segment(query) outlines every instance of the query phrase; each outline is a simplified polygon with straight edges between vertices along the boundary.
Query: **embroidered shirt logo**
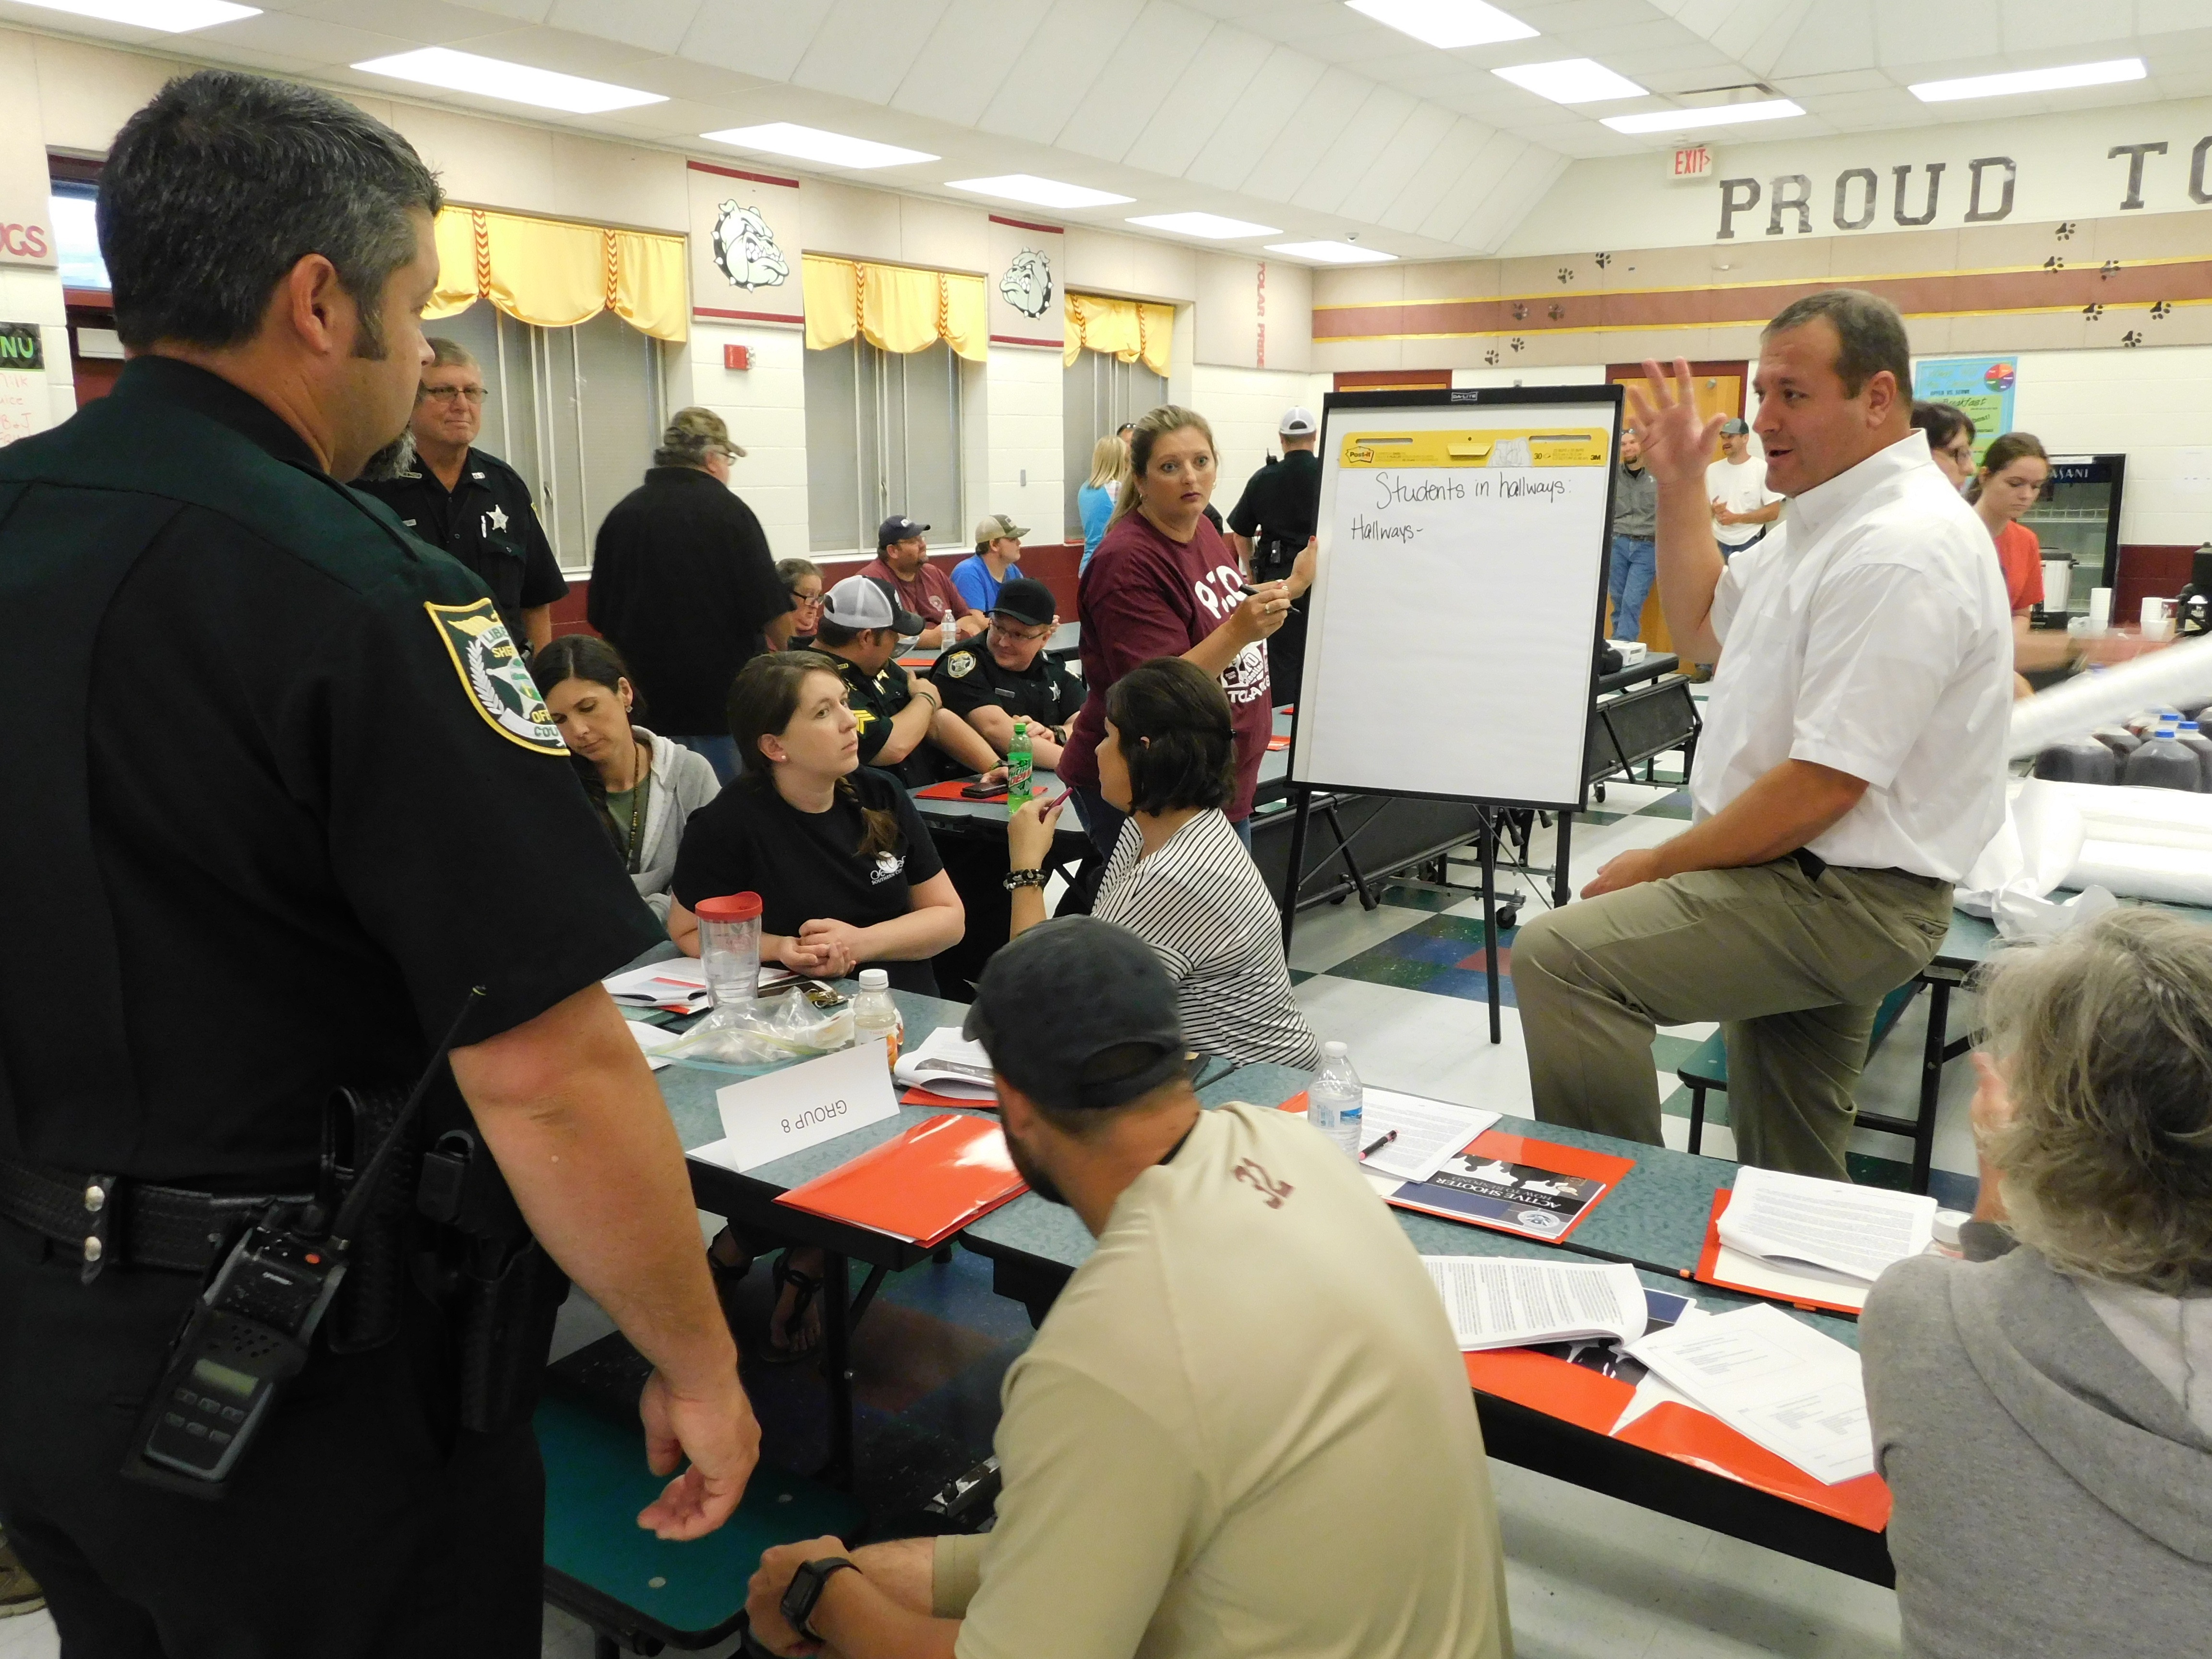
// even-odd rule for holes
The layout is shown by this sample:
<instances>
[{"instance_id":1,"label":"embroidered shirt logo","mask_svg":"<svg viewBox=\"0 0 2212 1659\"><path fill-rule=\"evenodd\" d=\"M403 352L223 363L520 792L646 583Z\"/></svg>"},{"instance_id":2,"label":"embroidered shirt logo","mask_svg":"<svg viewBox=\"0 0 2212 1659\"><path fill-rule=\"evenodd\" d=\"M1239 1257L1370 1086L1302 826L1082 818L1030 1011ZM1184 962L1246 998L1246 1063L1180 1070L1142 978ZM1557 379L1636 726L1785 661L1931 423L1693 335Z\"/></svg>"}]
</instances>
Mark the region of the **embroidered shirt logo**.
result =
<instances>
[{"instance_id":1,"label":"embroidered shirt logo","mask_svg":"<svg viewBox=\"0 0 2212 1659\"><path fill-rule=\"evenodd\" d=\"M568 752L536 684L496 611L494 601L488 598L466 605L445 605L426 603L425 607L473 704L488 723L512 741L538 752L562 756Z\"/></svg>"},{"instance_id":2,"label":"embroidered shirt logo","mask_svg":"<svg viewBox=\"0 0 2212 1659\"><path fill-rule=\"evenodd\" d=\"M976 659L972 652L960 651L955 653L946 659L946 672L953 678L963 678L974 671L976 665Z\"/></svg>"},{"instance_id":3,"label":"embroidered shirt logo","mask_svg":"<svg viewBox=\"0 0 2212 1659\"><path fill-rule=\"evenodd\" d=\"M888 850L879 854L871 877L872 884L878 884L896 878L902 873L905 861L903 855Z\"/></svg>"},{"instance_id":4,"label":"embroidered shirt logo","mask_svg":"<svg viewBox=\"0 0 2212 1659\"><path fill-rule=\"evenodd\" d=\"M1232 1179L1247 1182L1259 1191L1269 1208L1279 1209L1283 1206L1283 1200L1293 1193L1294 1188L1291 1183L1277 1181L1253 1159L1248 1158L1240 1161L1232 1172Z\"/></svg>"}]
</instances>

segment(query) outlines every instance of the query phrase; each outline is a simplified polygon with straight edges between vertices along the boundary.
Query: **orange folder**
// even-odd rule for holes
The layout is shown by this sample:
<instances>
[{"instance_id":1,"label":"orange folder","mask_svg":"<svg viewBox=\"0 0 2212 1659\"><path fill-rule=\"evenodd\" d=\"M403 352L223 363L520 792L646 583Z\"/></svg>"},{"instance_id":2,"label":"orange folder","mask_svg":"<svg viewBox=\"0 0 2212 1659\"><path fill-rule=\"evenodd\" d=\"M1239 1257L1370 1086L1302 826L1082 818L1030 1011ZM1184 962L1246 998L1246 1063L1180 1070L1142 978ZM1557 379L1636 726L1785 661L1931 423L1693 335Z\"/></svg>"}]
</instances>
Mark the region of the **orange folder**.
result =
<instances>
[{"instance_id":1,"label":"orange folder","mask_svg":"<svg viewBox=\"0 0 2212 1659\"><path fill-rule=\"evenodd\" d=\"M996 1121L945 1113L926 1121L833 1170L781 1194L777 1201L818 1216L856 1224L930 1249L1025 1190Z\"/></svg>"},{"instance_id":2,"label":"orange folder","mask_svg":"<svg viewBox=\"0 0 2212 1659\"><path fill-rule=\"evenodd\" d=\"M932 799L988 801L992 800L1004 801L1006 798L1006 789L1002 784L993 795L987 797L968 797L963 791L976 780L970 778L952 780L932 785L915 792L917 798Z\"/></svg>"},{"instance_id":3,"label":"orange folder","mask_svg":"<svg viewBox=\"0 0 2212 1659\"><path fill-rule=\"evenodd\" d=\"M1526 1229L1492 1223L1455 1208L1418 1200L1406 1194L1426 1183L1409 1182L1386 1200L1394 1206L1452 1221L1555 1243L1565 1239L1635 1167L1635 1160L1491 1129L1478 1137L1463 1150L1462 1156L1477 1156L1602 1183L1601 1188L1557 1234L1539 1234Z\"/></svg>"},{"instance_id":4,"label":"orange folder","mask_svg":"<svg viewBox=\"0 0 2212 1659\"><path fill-rule=\"evenodd\" d=\"M1722 1243L1717 1224L1732 1195L1728 1188L1714 1193L1711 1219L1699 1262L1692 1276L1696 1281L1802 1309L1833 1313L1856 1320L1862 1310L1847 1304L1783 1297L1770 1290L1737 1284L1717 1276L1717 1263Z\"/></svg>"},{"instance_id":5,"label":"orange folder","mask_svg":"<svg viewBox=\"0 0 2212 1659\"><path fill-rule=\"evenodd\" d=\"M996 1111L997 1101L959 1097L937 1092L921 1085L910 1085L898 1097L901 1105L954 1107L971 1110Z\"/></svg>"}]
</instances>

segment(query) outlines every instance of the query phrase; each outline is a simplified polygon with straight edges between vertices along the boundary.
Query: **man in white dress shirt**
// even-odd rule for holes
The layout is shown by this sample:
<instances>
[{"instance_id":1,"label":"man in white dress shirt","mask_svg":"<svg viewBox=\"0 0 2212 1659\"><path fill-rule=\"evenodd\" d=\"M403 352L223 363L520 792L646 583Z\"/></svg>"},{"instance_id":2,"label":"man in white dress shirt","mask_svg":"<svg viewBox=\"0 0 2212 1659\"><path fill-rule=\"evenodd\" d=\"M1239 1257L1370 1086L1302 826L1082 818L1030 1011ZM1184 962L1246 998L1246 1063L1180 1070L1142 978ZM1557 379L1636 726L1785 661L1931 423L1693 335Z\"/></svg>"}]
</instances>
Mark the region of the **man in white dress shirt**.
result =
<instances>
[{"instance_id":1,"label":"man in white dress shirt","mask_svg":"<svg viewBox=\"0 0 2212 1659\"><path fill-rule=\"evenodd\" d=\"M1646 364L1650 399L1632 391L1645 460L1658 482L1657 585L1679 650L1718 664L1691 782L1696 822L1674 839L1613 858L1572 904L1522 927L1512 968L1539 1119L1659 1144L1659 1097L1650 1048L1655 1024L1723 1021L1729 1054L1729 1121L1744 1163L1844 1180L1853 1094L1880 999L1926 966L1949 924L1952 888L2002 821L2012 646L2003 588L1984 531L1910 425L1908 338L1896 309L1867 293L1833 289L1793 302L1765 330L1754 387L1768 484L1788 498L1783 529L1725 563L1716 544L1705 473L1718 422L1698 418L1686 363L1677 363L1671 391L1656 363Z\"/></svg>"}]
</instances>

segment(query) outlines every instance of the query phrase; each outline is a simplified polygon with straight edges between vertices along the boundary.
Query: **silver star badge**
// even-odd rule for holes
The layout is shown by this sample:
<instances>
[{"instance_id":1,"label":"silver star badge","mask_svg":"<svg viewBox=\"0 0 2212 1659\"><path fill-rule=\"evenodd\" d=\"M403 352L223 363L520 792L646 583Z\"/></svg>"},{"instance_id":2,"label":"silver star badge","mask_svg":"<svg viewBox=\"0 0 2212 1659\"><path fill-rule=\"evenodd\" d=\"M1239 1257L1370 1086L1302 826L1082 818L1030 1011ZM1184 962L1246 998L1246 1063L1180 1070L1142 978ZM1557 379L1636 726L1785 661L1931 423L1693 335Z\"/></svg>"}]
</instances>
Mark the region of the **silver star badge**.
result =
<instances>
[{"instance_id":1,"label":"silver star badge","mask_svg":"<svg viewBox=\"0 0 2212 1659\"><path fill-rule=\"evenodd\" d=\"M502 507L495 505L488 517L488 522L493 530L504 532L507 526L508 518Z\"/></svg>"}]
</instances>

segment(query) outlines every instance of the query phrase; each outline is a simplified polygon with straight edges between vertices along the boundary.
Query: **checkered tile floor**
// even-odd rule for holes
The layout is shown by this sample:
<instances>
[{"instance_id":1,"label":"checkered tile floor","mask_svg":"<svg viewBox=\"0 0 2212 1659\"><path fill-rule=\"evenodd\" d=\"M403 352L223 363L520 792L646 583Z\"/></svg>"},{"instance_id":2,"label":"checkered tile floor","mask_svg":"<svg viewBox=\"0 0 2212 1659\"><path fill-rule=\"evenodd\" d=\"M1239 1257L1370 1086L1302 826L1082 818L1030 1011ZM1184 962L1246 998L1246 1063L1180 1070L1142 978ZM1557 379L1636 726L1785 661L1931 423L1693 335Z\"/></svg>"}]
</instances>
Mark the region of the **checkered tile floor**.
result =
<instances>
[{"instance_id":1,"label":"checkered tile floor","mask_svg":"<svg viewBox=\"0 0 2212 1659\"><path fill-rule=\"evenodd\" d=\"M1364 1078L1378 1085L1511 1112L1527 1112L1530 1098L1510 974L1514 929L1500 931L1498 968L1504 1040L1489 1044L1486 1002L1489 984L1475 854L1470 848L1449 866L1453 887L1402 881L1384 884L1377 908L1364 912L1354 899L1300 915L1290 957L1301 1001L1323 1037L1345 1039ZM1658 760L1656 784L1613 782L1591 812L1577 816L1571 840L1571 880L1577 889L1616 853L1669 839L1692 815L1687 790L1663 780L1680 776L1679 756ZM1857 1096L1863 1109L1915 1115L1928 999L1917 997L1871 1056ZM1962 1060L1947 1068L1938 1117L1932 1190L1948 1205L1971 1206L1976 1166L1965 1111L1972 1093L1971 1070ZM1717 1029L1703 1023L1662 1030L1652 1045L1668 1144L1686 1147L1692 1098L1675 1072ZM1898 1137L1862 1131L1854 1139L1850 1162L1856 1179L1881 1185L1905 1186L1911 1147ZM1549 876L1500 870L1500 894L1516 894L1531 915L1549 905ZM1724 1093L1709 1094L1702 1152L1723 1158L1734 1155ZM1556 831L1540 827L1529 858L1540 870L1551 862ZM1970 1029L1970 1000L1954 997L1952 1034Z\"/></svg>"}]
</instances>

